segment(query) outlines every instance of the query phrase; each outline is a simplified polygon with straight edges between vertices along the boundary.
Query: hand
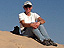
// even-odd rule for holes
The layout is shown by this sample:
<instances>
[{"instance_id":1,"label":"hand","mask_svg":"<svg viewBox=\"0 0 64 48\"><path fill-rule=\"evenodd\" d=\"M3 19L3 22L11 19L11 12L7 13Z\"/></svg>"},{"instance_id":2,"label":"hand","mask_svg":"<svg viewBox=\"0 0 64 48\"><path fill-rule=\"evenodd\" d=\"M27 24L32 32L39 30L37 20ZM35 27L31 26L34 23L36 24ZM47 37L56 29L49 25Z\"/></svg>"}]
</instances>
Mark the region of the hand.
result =
<instances>
[{"instance_id":1,"label":"hand","mask_svg":"<svg viewBox=\"0 0 64 48\"><path fill-rule=\"evenodd\" d=\"M40 24L40 22L37 22L36 25L38 28Z\"/></svg>"},{"instance_id":2,"label":"hand","mask_svg":"<svg viewBox=\"0 0 64 48\"><path fill-rule=\"evenodd\" d=\"M38 28L36 26L36 22L32 23L31 22L31 27L35 29Z\"/></svg>"},{"instance_id":3,"label":"hand","mask_svg":"<svg viewBox=\"0 0 64 48\"><path fill-rule=\"evenodd\" d=\"M36 23L31 23L31 27L33 27L35 29L39 27L40 23L41 22L34 22Z\"/></svg>"}]
</instances>

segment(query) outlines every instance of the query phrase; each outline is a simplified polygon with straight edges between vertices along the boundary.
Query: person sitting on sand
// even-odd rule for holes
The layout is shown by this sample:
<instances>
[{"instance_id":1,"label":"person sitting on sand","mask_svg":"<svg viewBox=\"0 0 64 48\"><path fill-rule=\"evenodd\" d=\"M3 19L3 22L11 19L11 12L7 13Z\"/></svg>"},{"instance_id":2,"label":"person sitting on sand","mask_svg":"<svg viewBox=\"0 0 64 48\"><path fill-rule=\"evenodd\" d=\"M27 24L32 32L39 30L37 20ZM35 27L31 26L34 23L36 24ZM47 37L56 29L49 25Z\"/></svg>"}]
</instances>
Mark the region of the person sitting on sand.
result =
<instances>
[{"instance_id":1,"label":"person sitting on sand","mask_svg":"<svg viewBox=\"0 0 64 48\"><path fill-rule=\"evenodd\" d=\"M25 11L25 12L19 14L19 18L21 31L23 35L24 36L28 36L33 37L34 35L35 33L35 35L40 41L43 45L49 46L50 45L57 46L57 44L52 41L49 36L44 26L43 25L45 22L45 20L43 19L36 13L31 12L33 6L31 2L30 1L26 1L23 6L23 7ZM23 32L24 31L26 32Z\"/></svg>"}]
</instances>

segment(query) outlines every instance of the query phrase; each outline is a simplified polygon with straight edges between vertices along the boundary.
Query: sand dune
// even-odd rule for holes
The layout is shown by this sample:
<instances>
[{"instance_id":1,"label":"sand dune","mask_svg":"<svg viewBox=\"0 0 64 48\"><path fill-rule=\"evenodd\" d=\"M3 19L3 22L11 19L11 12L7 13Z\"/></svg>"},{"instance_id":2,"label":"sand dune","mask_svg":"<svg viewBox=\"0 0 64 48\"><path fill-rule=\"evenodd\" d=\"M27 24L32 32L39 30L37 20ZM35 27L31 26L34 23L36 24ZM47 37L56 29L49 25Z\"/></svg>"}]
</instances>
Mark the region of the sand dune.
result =
<instances>
[{"instance_id":1,"label":"sand dune","mask_svg":"<svg viewBox=\"0 0 64 48\"><path fill-rule=\"evenodd\" d=\"M64 48L64 45L58 44L58 46L57 47L53 46L45 46L39 43L33 39L31 38L26 37L13 34L7 31L0 31L0 48Z\"/></svg>"}]
</instances>

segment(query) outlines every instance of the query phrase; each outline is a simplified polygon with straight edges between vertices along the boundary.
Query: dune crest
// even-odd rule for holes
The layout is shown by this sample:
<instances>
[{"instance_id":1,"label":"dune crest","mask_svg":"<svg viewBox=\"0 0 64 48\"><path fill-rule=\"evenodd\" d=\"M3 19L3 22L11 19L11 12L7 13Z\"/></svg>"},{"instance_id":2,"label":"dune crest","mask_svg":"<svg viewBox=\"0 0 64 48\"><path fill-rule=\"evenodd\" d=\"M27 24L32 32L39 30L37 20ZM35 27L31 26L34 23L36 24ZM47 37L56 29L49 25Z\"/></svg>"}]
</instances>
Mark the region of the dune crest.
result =
<instances>
[{"instance_id":1,"label":"dune crest","mask_svg":"<svg viewBox=\"0 0 64 48\"><path fill-rule=\"evenodd\" d=\"M58 44L58 46L57 47L53 46L45 46L39 43L33 39L31 38L26 37L13 34L7 31L0 31L0 48L64 48L64 45Z\"/></svg>"}]
</instances>

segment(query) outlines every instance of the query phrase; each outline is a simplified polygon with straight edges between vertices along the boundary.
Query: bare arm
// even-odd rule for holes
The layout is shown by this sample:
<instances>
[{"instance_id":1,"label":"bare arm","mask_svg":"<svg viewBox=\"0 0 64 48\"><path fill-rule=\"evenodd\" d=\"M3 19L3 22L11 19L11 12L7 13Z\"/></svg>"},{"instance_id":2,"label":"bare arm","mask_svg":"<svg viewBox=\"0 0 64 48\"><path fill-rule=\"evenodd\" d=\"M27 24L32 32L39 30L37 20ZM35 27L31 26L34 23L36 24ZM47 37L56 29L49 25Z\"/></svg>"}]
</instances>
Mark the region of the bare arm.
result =
<instances>
[{"instance_id":1,"label":"bare arm","mask_svg":"<svg viewBox=\"0 0 64 48\"><path fill-rule=\"evenodd\" d=\"M36 23L37 22L33 23L25 23L24 20L20 21L20 23L25 27L33 27L35 30L37 28Z\"/></svg>"},{"instance_id":2,"label":"bare arm","mask_svg":"<svg viewBox=\"0 0 64 48\"><path fill-rule=\"evenodd\" d=\"M25 23L24 20L20 21L20 23L25 27L31 27L31 24L29 23Z\"/></svg>"},{"instance_id":3,"label":"bare arm","mask_svg":"<svg viewBox=\"0 0 64 48\"><path fill-rule=\"evenodd\" d=\"M45 23L44 18L43 20L40 16L37 20L38 22L32 23L25 23L24 20L20 21L21 24L25 27L33 27L34 29L39 28L37 27L41 24L44 24ZM39 22L39 21L40 21L41 22Z\"/></svg>"},{"instance_id":4,"label":"bare arm","mask_svg":"<svg viewBox=\"0 0 64 48\"><path fill-rule=\"evenodd\" d=\"M45 22L45 20L40 17L36 20L39 22L41 23L39 24L44 24Z\"/></svg>"}]
</instances>

